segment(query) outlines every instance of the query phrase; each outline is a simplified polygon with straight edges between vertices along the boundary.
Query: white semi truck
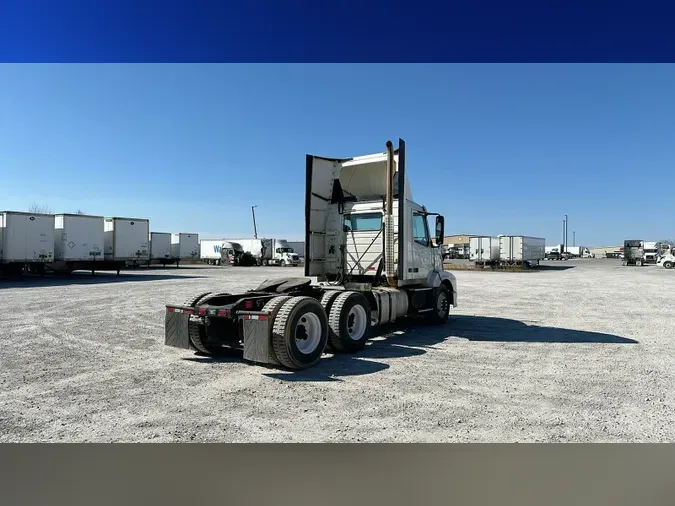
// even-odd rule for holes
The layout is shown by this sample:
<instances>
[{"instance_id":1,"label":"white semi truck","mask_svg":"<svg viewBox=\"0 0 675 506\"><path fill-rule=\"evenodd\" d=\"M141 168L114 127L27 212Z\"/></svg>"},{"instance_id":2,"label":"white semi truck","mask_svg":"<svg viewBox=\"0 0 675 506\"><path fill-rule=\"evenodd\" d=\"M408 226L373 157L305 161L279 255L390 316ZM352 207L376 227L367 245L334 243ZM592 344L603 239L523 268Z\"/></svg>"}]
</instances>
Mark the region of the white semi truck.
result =
<instances>
[{"instance_id":1,"label":"white semi truck","mask_svg":"<svg viewBox=\"0 0 675 506\"><path fill-rule=\"evenodd\" d=\"M405 142L400 138L398 150L388 141L385 152L350 158L328 158L310 155L306 157L305 222L306 254L303 279L296 277L267 280L255 289L239 294L210 292L197 294L181 304L165 305L165 345L194 350L207 354L216 354L228 347L243 349L243 359L255 363L272 364L294 370L307 368L317 363L327 347L336 352L354 352L365 347L371 328L407 317L426 319L438 324L446 323L450 307L456 307L458 299L457 281L452 274L443 270L441 249L444 233L444 218L414 202L406 177ZM436 216L431 236L428 216Z\"/></svg>"},{"instance_id":2,"label":"white semi truck","mask_svg":"<svg viewBox=\"0 0 675 506\"><path fill-rule=\"evenodd\" d=\"M293 266L298 266L300 262L300 257L289 244L285 239L266 239L263 241L264 247L264 251L262 259L262 265Z\"/></svg>"},{"instance_id":3,"label":"white semi truck","mask_svg":"<svg viewBox=\"0 0 675 506\"><path fill-rule=\"evenodd\" d=\"M652 264L657 264L660 258L661 254L662 247L660 242L654 242L644 241L644 250L643 259L645 263Z\"/></svg>"}]
</instances>

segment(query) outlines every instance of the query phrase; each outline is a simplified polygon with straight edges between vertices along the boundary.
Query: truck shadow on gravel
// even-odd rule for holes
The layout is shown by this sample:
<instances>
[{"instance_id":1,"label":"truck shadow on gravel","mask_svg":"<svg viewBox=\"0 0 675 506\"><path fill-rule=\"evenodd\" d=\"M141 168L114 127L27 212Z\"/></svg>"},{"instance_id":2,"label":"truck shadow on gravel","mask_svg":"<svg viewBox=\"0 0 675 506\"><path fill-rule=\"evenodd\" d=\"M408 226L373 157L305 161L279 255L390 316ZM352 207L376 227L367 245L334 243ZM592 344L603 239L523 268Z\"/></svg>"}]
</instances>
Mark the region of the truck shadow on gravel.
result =
<instances>
[{"instance_id":1,"label":"truck shadow on gravel","mask_svg":"<svg viewBox=\"0 0 675 506\"><path fill-rule=\"evenodd\" d=\"M471 341L504 342L555 343L569 343L573 344L592 343L625 344L638 344L636 340L611 334L542 326L528 324L518 320L494 317L470 316L453 316L449 322L450 338L461 338Z\"/></svg>"},{"instance_id":2,"label":"truck shadow on gravel","mask_svg":"<svg viewBox=\"0 0 675 506\"><path fill-rule=\"evenodd\" d=\"M517 320L493 317L471 316L452 316L446 325L441 326L429 325L419 322L407 325L403 322L378 328L377 332L364 350L354 354L326 354L317 365L308 369L297 371L282 371L272 366L258 366L270 371L265 376L288 382L322 382L343 381L343 377L366 375L380 372L390 368L389 364L377 360L399 359L420 356L432 350L440 343L457 339L472 341L496 342L552 343L582 344L587 343L638 344L636 340L609 334L533 325ZM241 362L243 359L241 350L227 350L220 357L198 356L183 359L188 361L209 363L226 362Z\"/></svg>"},{"instance_id":3,"label":"truck shadow on gravel","mask_svg":"<svg viewBox=\"0 0 675 506\"><path fill-rule=\"evenodd\" d=\"M97 272L93 276L87 272L76 272L71 275L52 274L48 274L44 277L40 277L36 275L25 275L21 277L13 278L4 278L0 277L0 289L27 287L25 288L77 285L92 285L109 283L134 282L143 282L158 281L178 279L202 279L208 276L160 274L138 274L134 272L122 272L118 277L116 273Z\"/></svg>"},{"instance_id":4,"label":"truck shadow on gravel","mask_svg":"<svg viewBox=\"0 0 675 506\"><path fill-rule=\"evenodd\" d=\"M535 269L533 270L538 271L562 271L572 269L578 266L574 265L568 265L570 264L560 265L541 264Z\"/></svg>"}]
</instances>

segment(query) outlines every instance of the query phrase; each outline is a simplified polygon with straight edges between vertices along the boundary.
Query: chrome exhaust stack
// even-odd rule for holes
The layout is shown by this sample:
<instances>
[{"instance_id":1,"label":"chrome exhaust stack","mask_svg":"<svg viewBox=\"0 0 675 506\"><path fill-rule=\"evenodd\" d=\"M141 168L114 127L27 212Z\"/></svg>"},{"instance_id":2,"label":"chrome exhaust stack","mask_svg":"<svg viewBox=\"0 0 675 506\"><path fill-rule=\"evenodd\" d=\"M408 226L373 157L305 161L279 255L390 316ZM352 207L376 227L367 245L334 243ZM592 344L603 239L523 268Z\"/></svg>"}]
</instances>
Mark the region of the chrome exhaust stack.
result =
<instances>
[{"instance_id":1,"label":"chrome exhaust stack","mask_svg":"<svg viewBox=\"0 0 675 506\"><path fill-rule=\"evenodd\" d=\"M393 214L393 194L395 167L394 160L394 150L392 141L387 141L386 145L387 151L386 189L385 196L385 214L384 218L385 226L385 274L388 284L393 287L397 286L395 263L394 232L395 224Z\"/></svg>"}]
</instances>

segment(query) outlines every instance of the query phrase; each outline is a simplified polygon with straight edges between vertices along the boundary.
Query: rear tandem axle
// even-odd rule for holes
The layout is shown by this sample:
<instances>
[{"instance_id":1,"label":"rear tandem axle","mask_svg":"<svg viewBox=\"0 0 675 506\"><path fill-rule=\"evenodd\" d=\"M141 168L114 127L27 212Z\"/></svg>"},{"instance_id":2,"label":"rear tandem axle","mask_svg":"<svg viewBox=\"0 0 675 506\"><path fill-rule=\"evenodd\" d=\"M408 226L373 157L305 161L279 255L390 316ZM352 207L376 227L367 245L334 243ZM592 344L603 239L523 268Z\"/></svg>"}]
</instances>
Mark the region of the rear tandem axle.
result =
<instances>
[{"instance_id":1,"label":"rear tandem axle","mask_svg":"<svg viewBox=\"0 0 675 506\"><path fill-rule=\"evenodd\" d=\"M265 282L255 290L241 294L219 293L203 293L189 299L183 305L167 305L165 319L165 345L192 350L215 356L228 348L243 349L243 358L250 362L275 365L294 370L303 369L316 364L326 348L336 352L355 352L364 348L368 339L375 311L373 302L362 292L330 287L311 286L308 278L293 278ZM411 300L407 316L423 316L437 323L446 323L450 305L453 303L451 290L444 284L437 288L409 293ZM390 314L386 321L394 321L397 317Z\"/></svg>"}]
</instances>

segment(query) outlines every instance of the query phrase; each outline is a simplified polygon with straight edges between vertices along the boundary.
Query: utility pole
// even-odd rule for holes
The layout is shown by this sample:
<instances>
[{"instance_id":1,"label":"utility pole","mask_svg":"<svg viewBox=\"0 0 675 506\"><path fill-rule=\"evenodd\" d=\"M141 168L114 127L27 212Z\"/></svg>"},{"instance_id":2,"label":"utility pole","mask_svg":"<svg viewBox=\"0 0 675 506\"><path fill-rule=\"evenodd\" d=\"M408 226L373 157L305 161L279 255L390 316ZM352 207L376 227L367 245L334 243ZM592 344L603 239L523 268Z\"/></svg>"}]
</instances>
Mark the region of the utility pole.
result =
<instances>
[{"instance_id":1,"label":"utility pole","mask_svg":"<svg viewBox=\"0 0 675 506\"><path fill-rule=\"evenodd\" d=\"M575 241L575 231L573 231L573 246L576 246Z\"/></svg>"},{"instance_id":2,"label":"utility pole","mask_svg":"<svg viewBox=\"0 0 675 506\"><path fill-rule=\"evenodd\" d=\"M564 224L565 222L564 231L564 251L567 252L568 240L568 217L566 214L565 217Z\"/></svg>"},{"instance_id":3,"label":"utility pole","mask_svg":"<svg viewBox=\"0 0 675 506\"><path fill-rule=\"evenodd\" d=\"M257 239L257 229L256 225L255 208L259 206L255 205L251 207L252 211L253 220L254 232L254 238Z\"/></svg>"}]
</instances>

